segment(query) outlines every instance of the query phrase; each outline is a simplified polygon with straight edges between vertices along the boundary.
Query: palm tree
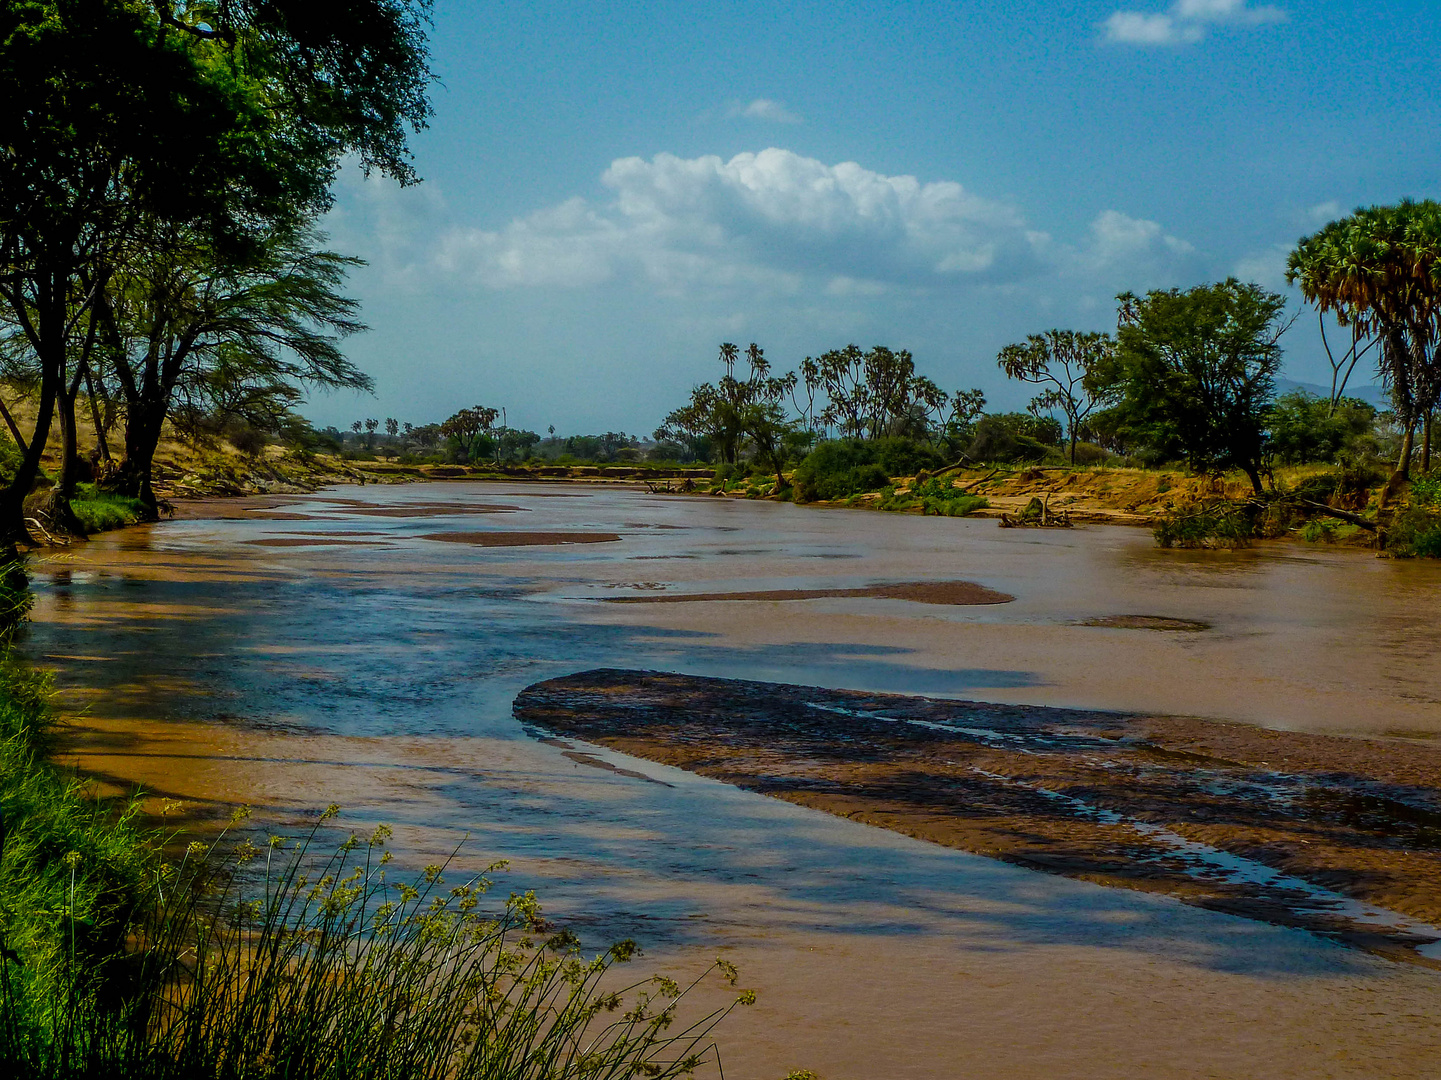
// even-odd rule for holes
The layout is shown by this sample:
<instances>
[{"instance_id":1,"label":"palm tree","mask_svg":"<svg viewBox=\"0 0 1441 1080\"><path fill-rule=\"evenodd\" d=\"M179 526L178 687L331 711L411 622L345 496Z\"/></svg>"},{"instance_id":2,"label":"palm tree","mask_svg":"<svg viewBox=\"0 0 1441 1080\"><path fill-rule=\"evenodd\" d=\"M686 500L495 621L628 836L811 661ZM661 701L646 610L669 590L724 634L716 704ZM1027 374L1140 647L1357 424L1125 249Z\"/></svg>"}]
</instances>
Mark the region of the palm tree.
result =
<instances>
[{"instance_id":1,"label":"palm tree","mask_svg":"<svg viewBox=\"0 0 1441 1080\"><path fill-rule=\"evenodd\" d=\"M1398 462L1381 497L1380 510L1408 477L1416 425L1434 410L1441 395L1441 370L1436 349L1441 336L1441 203L1406 200L1395 206L1363 208L1301 240L1288 261L1287 277L1323 313L1331 312L1342 326L1350 326L1358 337L1376 338L1380 343L1378 366L1381 379L1389 391L1404 435Z\"/></svg>"}]
</instances>

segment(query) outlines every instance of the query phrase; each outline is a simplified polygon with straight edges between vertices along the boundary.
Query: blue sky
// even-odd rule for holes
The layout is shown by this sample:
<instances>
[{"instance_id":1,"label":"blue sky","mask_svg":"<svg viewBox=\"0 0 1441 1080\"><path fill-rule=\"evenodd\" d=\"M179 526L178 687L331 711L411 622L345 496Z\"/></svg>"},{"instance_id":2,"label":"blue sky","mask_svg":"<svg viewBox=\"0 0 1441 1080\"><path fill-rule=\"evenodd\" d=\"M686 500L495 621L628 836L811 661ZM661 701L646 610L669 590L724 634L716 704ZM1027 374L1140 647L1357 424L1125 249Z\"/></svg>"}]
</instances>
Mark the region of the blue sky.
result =
<instances>
[{"instance_id":1,"label":"blue sky","mask_svg":"<svg viewBox=\"0 0 1441 1080\"><path fill-rule=\"evenodd\" d=\"M1433 5L1184 0L1011 4L438 3L435 14L436 118L412 143L424 183L412 189L346 172L328 225L334 246L370 262L350 280L373 331L348 343L349 354L376 379L376 397L316 397L307 412L322 425L375 415L429 423L474 402L506 407L510 423L536 430L649 432L697 381L715 378L719 342L760 343L779 370L847 342L911 349L921 370L949 389L981 385L994 405L1020 407L1029 395L1003 380L994 363L1000 346L1046 328L1113 329L1115 294L1238 276L1281 289L1285 254L1296 239L1357 205L1441 195L1441 44ZM1328 377L1313 317L1306 315L1288 335L1287 375L1319 382Z\"/></svg>"}]
</instances>

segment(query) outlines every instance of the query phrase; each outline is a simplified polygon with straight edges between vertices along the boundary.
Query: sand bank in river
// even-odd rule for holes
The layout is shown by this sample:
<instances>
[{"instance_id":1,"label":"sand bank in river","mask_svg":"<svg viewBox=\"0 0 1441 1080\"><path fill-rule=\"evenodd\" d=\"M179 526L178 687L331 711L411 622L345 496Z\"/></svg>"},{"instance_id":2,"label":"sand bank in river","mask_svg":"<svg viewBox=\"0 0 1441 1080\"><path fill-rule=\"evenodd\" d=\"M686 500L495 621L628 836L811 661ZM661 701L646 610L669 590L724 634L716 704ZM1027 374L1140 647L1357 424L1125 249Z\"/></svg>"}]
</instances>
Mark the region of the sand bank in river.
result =
<instances>
[{"instance_id":1,"label":"sand bank in river","mask_svg":"<svg viewBox=\"0 0 1441 1080\"><path fill-rule=\"evenodd\" d=\"M954 606L1001 604L1013 601L1013 596L968 581L932 581L891 583L845 588L781 589L754 591L675 593L651 593L639 596L605 597L607 603L679 603L717 601L792 601L829 598L875 598L905 600L927 604Z\"/></svg>"},{"instance_id":2,"label":"sand bank in river","mask_svg":"<svg viewBox=\"0 0 1441 1080\"><path fill-rule=\"evenodd\" d=\"M1329 934L1395 958L1441 967L1437 936L1403 918L1386 925L1320 902L1323 890L1389 909L1421 924L1441 924L1441 747L1394 745L1306 733L1278 732L1194 719L940 700L637 671L598 670L537 683L516 698L519 721L915 837L1053 873L1172 895L1192 904Z\"/></svg>"}]
</instances>

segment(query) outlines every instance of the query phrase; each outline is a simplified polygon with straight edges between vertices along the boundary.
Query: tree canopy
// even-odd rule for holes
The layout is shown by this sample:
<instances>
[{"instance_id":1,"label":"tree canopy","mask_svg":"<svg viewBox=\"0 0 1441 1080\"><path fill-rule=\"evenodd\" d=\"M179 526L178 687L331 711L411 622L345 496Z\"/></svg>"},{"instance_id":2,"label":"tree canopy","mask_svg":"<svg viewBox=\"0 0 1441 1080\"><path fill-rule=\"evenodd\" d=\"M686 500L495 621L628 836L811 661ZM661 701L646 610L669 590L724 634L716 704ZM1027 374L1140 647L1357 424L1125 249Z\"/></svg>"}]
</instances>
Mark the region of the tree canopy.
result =
<instances>
[{"instance_id":1,"label":"tree canopy","mask_svg":"<svg viewBox=\"0 0 1441 1080\"><path fill-rule=\"evenodd\" d=\"M1246 473L1257 493L1262 490L1261 475L1266 466L1267 410L1274 395L1274 379L1283 355L1278 341L1290 324L1283 317L1285 298L1256 285L1232 280L1185 290L1153 290L1142 298L1128 292L1119 296L1119 323L1114 360L1096 373L1097 390L1113 402L1111 418L1126 426L1136 440L1150 444L1167 456L1183 457L1194 471L1217 473L1236 467Z\"/></svg>"}]
</instances>

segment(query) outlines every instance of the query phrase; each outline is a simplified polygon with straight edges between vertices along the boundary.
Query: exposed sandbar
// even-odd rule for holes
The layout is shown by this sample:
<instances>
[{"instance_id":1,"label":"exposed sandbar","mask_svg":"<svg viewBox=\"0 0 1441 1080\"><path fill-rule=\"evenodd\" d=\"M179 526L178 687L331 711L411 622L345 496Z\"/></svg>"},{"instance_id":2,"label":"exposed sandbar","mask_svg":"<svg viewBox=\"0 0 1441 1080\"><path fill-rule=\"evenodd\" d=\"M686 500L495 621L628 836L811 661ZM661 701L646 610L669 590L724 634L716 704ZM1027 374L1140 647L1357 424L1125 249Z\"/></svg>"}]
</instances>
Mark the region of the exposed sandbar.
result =
<instances>
[{"instance_id":1,"label":"exposed sandbar","mask_svg":"<svg viewBox=\"0 0 1441 1080\"><path fill-rule=\"evenodd\" d=\"M1291 884L1209 872L1183 848L1187 842L1250 861L1266 878L1272 871L1433 926L1441 924L1441 747L1278 731L1197 719L944 700L625 670L597 670L538 683L517 696L514 713L521 722L907 835L1054 873L1175 896L1191 904L1326 933L1394 958L1440 966L1414 950L1436 939L1414 929L1392 932L1338 913Z\"/></svg>"},{"instance_id":2,"label":"exposed sandbar","mask_svg":"<svg viewBox=\"0 0 1441 1080\"><path fill-rule=\"evenodd\" d=\"M793 601L826 598L880 598L906 600L926 604L960 606L1001 604L1013 601L1013 596L967 581L944 581L940 582L907 582L845 588L790 589L712 593L652 593L642 596L606 597L607 603L682 603L716 601Z\"/></svg>"},{"instance_id":3,"label":"exposed sandbar","mask_svg":"<svg viewBox=\"0 0 1441 1080\"><path fill-rule=\"evenodd\" d=\"M597 532L512 532L488 531L484 532L442 532L422 535L421 539L486 547L544 546L614 542L622 539L618 534Z\"/></svg>"}]
</instances>

